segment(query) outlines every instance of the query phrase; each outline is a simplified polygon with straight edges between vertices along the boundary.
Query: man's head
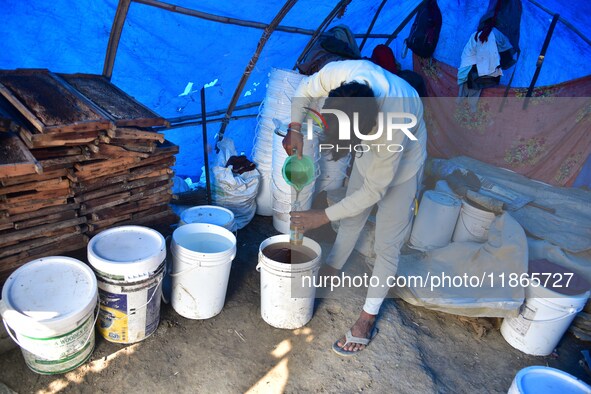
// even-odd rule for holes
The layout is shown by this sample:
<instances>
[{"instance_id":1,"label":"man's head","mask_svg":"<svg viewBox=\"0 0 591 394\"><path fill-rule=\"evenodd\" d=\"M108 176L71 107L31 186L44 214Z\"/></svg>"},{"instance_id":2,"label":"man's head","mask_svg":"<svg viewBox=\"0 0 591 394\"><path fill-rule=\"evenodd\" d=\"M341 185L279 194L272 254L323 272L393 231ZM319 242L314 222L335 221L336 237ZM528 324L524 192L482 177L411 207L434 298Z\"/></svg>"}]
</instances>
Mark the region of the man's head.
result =
<instances>
[{"instance_id":1,"label":"man's head","mask_svg":"<svg viewBox=\"0 0 591 394\"><path fill-rule=\"evenodd\" d=\"M346 113L351 122L352 128L355 117L357 113L357 124L359 132L364 135L370 134L376 125L379 108L373 91L366 83L354 82L345 83L330 92L328 97L325 101L323 109L336 109ZM335 145L354 145L360 142L355 136L355 133L351 133L353 141L339 141L338 121L335 115L327 114L325 116L328 126L325 134L327 138L326 142ZM333 159L337 159L348 153L344 151L333 152Z\"/></svg>"}]
</instances>

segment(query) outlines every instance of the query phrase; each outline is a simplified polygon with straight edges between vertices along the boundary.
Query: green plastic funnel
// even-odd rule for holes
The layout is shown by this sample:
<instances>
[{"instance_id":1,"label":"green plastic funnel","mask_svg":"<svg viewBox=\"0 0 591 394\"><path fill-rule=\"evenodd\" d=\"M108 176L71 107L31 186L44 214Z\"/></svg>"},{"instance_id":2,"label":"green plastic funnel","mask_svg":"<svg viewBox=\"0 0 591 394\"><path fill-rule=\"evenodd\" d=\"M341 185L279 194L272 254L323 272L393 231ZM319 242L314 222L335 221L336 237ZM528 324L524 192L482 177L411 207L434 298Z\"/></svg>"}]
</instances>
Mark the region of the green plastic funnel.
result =
<instances>
[{"instance_id":1,"label":"green plastic funnel","mask_svg":"<svg viewBox=\"0 0 591 394\"><path fill-rule=\"evenodd\" d=\"M314 181L315 170L313 161L309 156L303 155L301 159L299 159L296 152L285 160L282 170L283 176L287 184L294 187L297 191L301 191L307 185Z\"/></svg>"}]
</instances>

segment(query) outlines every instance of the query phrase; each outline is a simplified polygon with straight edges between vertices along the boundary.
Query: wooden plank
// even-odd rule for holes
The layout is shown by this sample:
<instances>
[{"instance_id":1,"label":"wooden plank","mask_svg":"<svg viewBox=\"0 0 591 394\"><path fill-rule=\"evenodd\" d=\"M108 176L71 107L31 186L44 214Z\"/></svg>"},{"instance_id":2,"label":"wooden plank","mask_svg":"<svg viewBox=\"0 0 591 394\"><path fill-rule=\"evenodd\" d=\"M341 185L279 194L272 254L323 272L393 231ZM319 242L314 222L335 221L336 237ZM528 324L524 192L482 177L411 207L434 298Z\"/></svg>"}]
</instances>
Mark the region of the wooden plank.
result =
<instances>
[{"instance_id":1,"label":"wooden plank","mask_svg":"<svg viewBox=\"0 0 591 394\"><path fill-rule=\"evenodd\" d=\"M129 150L147 153L153 153L156 149L156 143L151 140L134 140L128 139L114 138L110 137L109 142L111 144L123 147Z\"/></svg>"},{"instance_id":2,"label":"wooden plank","mask_svg":"<svg viewBox=\"0 0 591 394\"><path fill-rule=\"evenodd\" d=\"M102 158L114 158L129 157L148 158L150 155L150 153L137 152L128 150L123 147L118 146L109 144L98 144L96 153L92 156L95 158L101 157Z\"/></svg>"},{"instance_id":3,"label":"wooden plank","mask_svg":"<svg viewBox=\"0 0 591 394\"><path fill-rule=\"evenodd\" d=\"M109 218L104 220L94 221L89 223L89 234L93 235L103 230L115 225L129 221L132 217L131 214L122 214L124 215Z\"/></svg>"},{"instance_id":4,"label":"wooden plank","mask_svg":"<svg viewBox=\"0 0 591 394\"><path fill-rule=\"evenodd\" d=\"M5 186L9 186L18 184L49 180L56 178L63 177L67 177L67 170L63 169L57 169L55 170L45 171L41 174L32 174L18 177L4 178L0 179L0 185Z\"/></svg>"},{"instance_id":5,"label":"wooden plank","mask_svg":"<svg viewBox=\"0 0 591 394\"><path fill-rule=\"evenodd\" d=\"M24 221L33 218L41 216L49 215L61 212L79 209L79 204L75 203L71 203L65 204L44 207L40 209L28 211L19 214L11 215L1 220L9 220L14 223L15 222Z\"/></svg>"},{"instance_id":6,"label":"wooden plank","mask_svg":"<svg viewBox=\"0 0 591 394\"><path fill-rule=\"evenodd\" d=\"M90 222L105 220L109 218L126 214L130 214L149 209L155 205L167 203L170 199L170 195L164 194L156 194L158 195L151 196L135 201L131 201L115 206L98 211L92 213Z\"/></svg>"},{"instance_id":7,"label":"wooden plank","mask_svg":"<svg viewBox=\"0 0 591 394\"><path fill-rule=\"evenodd\" d=\"M83 162L89 160L89 156L83 155L79 155L77 156L66 156L58 158L49 159L41 160L40 163L44 170L49 170L63 168L73 168L75 163Z\"/></svg>"},{"instance_id":8,"label":"wooden plank","mask_svg":"<svg viewBox=\"0 0 591 394\"><path fill-rule=\"evenodd\" d=\"M15 215L38 210L44 208L58 205L67 204L68 200L67 198L55 198L53 199L41 199L39 200L35 199L28 202L22 203L15 205L7 207L0 207L0 209L6 211L10 215Z\"/></svg>"},{"instance_id":9,"label":"wooden plank","mask_svg":"<svg viewBox=\"0 0 591 394\"><path fill-rule=\"evenodd\" d=\"M2 133L0 136L0 178L21 176L36 173L42 173L42 168L40 165L30 152L29 150L17 135L13 133Z\"/></svg>"},{"instance_id":10,"label":"wooden plank","mask_svg":"<svg viewBox=\"0 0 591 394\"><path fill-rule=\"evenodd\" d=\"M11 206L16 206L23 205L35 200L42 200L65 197L65 198L73 196L73 192L69 189L69 182L66 186L58 189L54 188L46 190L36 191L29 191L7 195L0 197L0 208L5 209Z\"/></svg>"},{"instance_id":11,"label":"wooden plank","mask_svg":"<svg viewBox=\"0 0 591 394\"><path fill-rule=\"evenodd\" d=\"M61 177L48 180L30 182L9 186L4 187L0 187L0 195L5 195L13 193L29 191L36 191L51 190L55 188L60 188L69 187L69 181Z\"/></svg>"},{"instance_id":12,"label":"wooden plank","mask_svg":"<svg viewBox=\"0 0 591 394\"><path fill-rule=\"evenodd\" d=\"M39 160L59 158L67 156L76 156L88 154L83 147L77 146L62 146L64 147L41 148L32 150L31 152L36 159Z\"/></svg>"},{"instance_id":13,"label":"wooden plank","mask_svg":"<svg viewBox=\"0 0 591 394\"><path fill-rule=\"evenodd\" d=\"M20 242L16 245L4 248L0 248L0 259L12 255L35 248L52 243L58 243L72 237L75 235L70 232L64 234L56 236L50 237L45 237L26 241Z\"/></svg>"},{"instance_id":14,"label":"wooden plank","mask_svg":"<svg viewBox=\"0 0 591 394\"><path fill-rule=\"evenodd\" d=\"M30 149L51 147L72 146L82 145L93 142L98 138L96 131L92 131L72 133L57 135L34 134L24 128L20 128L19 131L21 138Z\"/></svg>"},{"instance_id":15,"label":"wooden plank","mask_svg":"<svg viewBox=\"0 0 591 394\"><path fill-rule=\"evenodd\" d=\"M124 168L131 164L140 162L140 158L130 157L125 157L109 160L104 160L93 163L83 164L77 162L74 166L77 172L77 176L87 174L98 172L109 172L113 169L118 169L122 167Z\"/></svg>"},{"instance_id":16,"label":"wooden plank","mask_svg":"<svg viewBox=\"0 0 591 394\"><path fill-rule=\"evenodd\" d=\"M169 181L171 176L167 174L154 177L141 178L130 182L126 180L122 181L122 182L85 193L75 195L74 200L77 202L83 202L105 196L147 185L153 185L162 181Z\"/></svg>"},{"instance_id":17,"label":"wooden plank","mask_svg":"<svg viewBox=\"0 0 591 394\"><path fill-rule=\"evenodd\" d=\"M0 222L0 231L8 230L14 228L14 224L11 222Z\"/></svg>"},{"instance_id":18,"label":"wooden plank","mask_svg":"<svg viewBox=\"0 0 591 394\"><path fill-rule=\"evenodd\" d=\"M117 183L129 181L150 177L154 177L168 174L169 176L173 174L173 171L165 164L163 165L152 165L134 168L117 175L110 174L106 176L95 178L90 181L81 180L81 181L76 180L72 185L76 195L81 194Z\"/></svg>"},{"instance_id":19,"label":"wooden plank","mask_svg":"<svg viewBox=\"0 0 591 394\"><path fill-rule=\"evenodd\" d=\"M14 223L14 227L16 230L20 230L44 224L55 223L71 219L78 217L77 212L73 210L70 210L52 214Z\"/></svg>"},{"instance_id":20,"label":"wooden plank","mask_svg":"<svg viewBox=\"0 0 591 394\"><path fill-rule=\"evenodd\" d=\"M132 215L132 219L139 219L143 217L150 216L159 213L167 211L167 212L171 212L170 206L169 206L168 202L164 202L159 205L154 206L150 208L143 210L137 212Z\"/></svg>"},{"instance_id":21,"label":"wooden plank","mask_svg":"<svg viewBox=\"0 0 591 394\"><path fill-rule=\"evenodd\" d=\"M33 126L38 130L43 130L44 124L36 118L36 116L18 99L13 94L10 90L1 83L0 84L0 95L4 96Z\"/></svg>"},{"instance_id":22,"label":"wooden plank","mask_svg":"<svg viewBox=\"0 0 591 394\"><path fill-rule=\"evenodd\" d=\"M128 139L133 140L153 140L162 143L165 141L165 136L154 131L147 131L134 128L118 127L107 132L108 136L115 139L124 140Z\"/></svg>"},{"instance_id":23,"label":"wooden plank","mask_svg":"<svg viewBox=\"0 0 591 394\"><path fill-rule=\"evenodd\" d=\"M179 153L179 146L167 140L165 142L157 145L156 150L154 154L157 155L168 156L175 155Z\"/></svg>"},{"instance_id":24,"label":"wooden plank","mask_svg":"<svg viewBox=\"0 0 591 394\"><path fill-rule=\"evenodd\" d=\"M5 90L0 89L0 94L4 95L27 119L39 131L43 133L51 132L97 130L97 127L101 128L110 127L110 122L97 111L92 103L83 97L75 94L46 71L34 70L21 70L17 71L0 71L0 83L4 86ZM24 106L27 110L22 112Z\"/></svg>"},{"instance_id":25,"label":"wooden plank","mask_svg":"<svg viewBox=\"0 0 591 394\"><path fill-rule=\"evenodd\" d=\"M23 264L33 260L54 255L58 255L67 252L79 249L85 248L88 242L88 237L83 234L74 234L67 238L28 250L20 252L19 254L3 258L0 268L2 274L9 273Z\"/></svg>"},{"instance_id":26,"label":"wooden plank","mask_svg":"<svg viewBox=\"0 0 591 394\"><path fill-rule=\"evenodd\" d=\"M2 234L0 237L0 246L14 241L18 241L35 238L51 231L55 231L61 229L78 225L79 224L86 223L87 219L83 217L68 220L58 223L54 223L42 225L18 231L13 231L7 234Z\"/></svg>"},{"instance_id":27,"label":"wooden plank","mask_svg":"<svg viewBox=\"0 0 591 394\"><path fill-rule=\"evenodd\" d=\"M96 105L109 115L117 126L127 125L140 127L167 126L166 120L156 114L110 82L108 79L100 75L82 74L61 74L61 77L76 89L92 101Z\"/></svg>"},{"instance_id":28,"label":"wooden plank","mask_svg":"<svg viewBox=\"0 0 591 394\"><path fill-rule=\"evenodd\" d=\"M111 196L89 201L80 205L80 213L86 215L107 208L128 202L139 200L146 197L158 194L163 194L171 195L172 193L168 184L157 188L151 188L147 190L137 191L133 195L132 192L121 193Z\"/></svg>"}]
</instances>

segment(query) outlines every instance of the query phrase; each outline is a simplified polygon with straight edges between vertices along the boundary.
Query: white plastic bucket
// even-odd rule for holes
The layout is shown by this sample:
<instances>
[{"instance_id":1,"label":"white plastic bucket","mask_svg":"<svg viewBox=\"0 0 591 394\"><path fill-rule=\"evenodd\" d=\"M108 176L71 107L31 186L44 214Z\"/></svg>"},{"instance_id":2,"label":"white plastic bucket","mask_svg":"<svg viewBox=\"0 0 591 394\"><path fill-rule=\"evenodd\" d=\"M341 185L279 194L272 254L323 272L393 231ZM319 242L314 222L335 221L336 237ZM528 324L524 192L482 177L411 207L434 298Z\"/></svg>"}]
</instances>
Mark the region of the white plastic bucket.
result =
<instances>
[{"instance_id":1,"label":"white plastic bucket","mask_svg":"<svg viewBox=\"0 0 591 394\"><path fill-rule=\"evenodd\" d=\"M460 200L450 195L432 190L429 190L424 193L419 206L418 214L414 222L410 238L410 242L413 247L420 250L430 250L443 247L449 244L452 238L460 212L461 204Z\"/></svg>"},{"instance_id":2,"label":"white plastic bucket","mask_svg":"<svg viewBox=\"0 0 591 394\"><path fill-rule=\"evenodd\" d=\"M95 318L92 314L97 306L97 282L94 274L88 266L80 261L69 257L55 256L31 261L14 271L4 284L0 304L0 311L7 331L20 347L27 365L33 371L42 374L61 374L77 368L89 359L93 351L95 342L94 328Z\"/></svg>"},{"instance_id":3,"label":"white plastic bucket","mask_svg":"<svg viewBox=\"0 0 591 394\"><path fill-rule=\"evenodd\" d=\"M205 205L201 206L196 206L187 209L181 213L180 218L179 225L185 225L191 223L204 223L211 224L223 227L231 231L236 231L236 225L233 212L228 209L222 207L209 205Z\"/></svg>"},{"instance_id":4,"label":"white plastic bucket","mask_svg":"<svg viewBox=\"0 0 591 394\"><path fill-rule=\"evenodd\" d=\"M508 343L515 348L527 354L539 356L545 356L551 354L574 319L577 313L583 309L590 295L588 284L579 275L575 274L571 277L572 285L568 290L577 293L573 295L563 294L540 285L534 279L525 290L525 301L517 318L505 318L501 326L501 334ZM566 281L566 271L554 264L544 261L542 265L537 265L536 262L530 262L530 272L537 272L543 285L547 278L546 274L551 274L549 286L557 279L556 273ZM557 289L563 292L566 289Z\"/></svg>"},{"instance_id":5,"label":"white plastic bucket","mask_svg":"<svg viewBox=\"0 0 591 394\"><path fill-rule=\"evenodd\" d=\"M233 233L226 229L215 225L199 223L192 223L178 228L173 232L171 244L171 253L173 257L172 278L172 289L171 304L175 311L184 317L192 319L208 319L220 313L224 304L232 261L236 254L236 239Z\"/></svg>"},{"instance_id":6,"label":"white plastic bucket","mask_svg":"<svg viewBox=\"0 0 591 394\"><path fill-rule=\"evenodd\" d=\"M304 288L300 286L303 278L313 278L317 273L321 263L321 249L319 244L309 238L304 237L303 246L312 250L317 255L307 262L296 264L291 264L275 261L264 255L263 250L268 246L281 243L289 243L289 235L278 235L268 238L262 242L259 249L259 260L256 269L260 272L261 296L261 316L267 323L276 328L291 329L302 327L310 321L313 315L316 288L312 286ZM298 289L297 297L292 297L292 286Z\"/></svg>"},{"instance_id":7,"label":"white plastic bucket","mask_svg":"<svg viewBox=\"0 0 591 394\"><path fill-rule=\"evenodd\" d=\"M150 228L139 226L120 226L103 231L92 238L87 247L88 259L94 270L97 277L101 307L98 328L103 337L111 342L127 344L141 341L157 330L160 317L160 304L162 292L162 283L166 254L165 238L158 232Z\"/></svg>"},{"instance_id":8,"label":"white plastic bucket","mask_svg":"<svg viewBox=\"0 0 591 394\"><path fill-rule=\"evenodd\" d=\"M332 154L330 153L323 153L320 157L319 163L320 173L317 179L315 188L316 192L335 190L343 186L344 181L347 176L347 169L352 155L348 154L337 160L331 160Z\"/></svg>"},{"instance_id":9,"label":"white plastic bucket","mask_svg":"<svg viewBox=\"0 0 591 394\"><path fill-rule=\"evenodd\" d=\"M257 206L256 213L257 215L266 216L272 216L273 214L272 182L272 178L271 174L265 174L261 173L259 188L256 201Z\"/></svg>"},{"instance_id":10,"label":"white plastic bucket","mask_svg":"<svg viewBox=\"0 0 591 394\"><path fill-rule=\"evenodd\" d=\"M468 241L484 243L488 240L488 231L495 217L494 213L477 208L464 201L463 200L459 217L453 235L453 242L463 242Z\"/></svg>"},{"instance_id":11,"label":"white plastic bucket","mask_svg":"<svg viewBox=\"0 0 591 394\"><path fill-rule=\"evenodd\" d=\"M508 394L587 394L591 393L591 387L582 381L571 375L563 371L554 368L543 366L531 366L520 370L516 375L509 389Z\"/></svg>"}]
</instances>

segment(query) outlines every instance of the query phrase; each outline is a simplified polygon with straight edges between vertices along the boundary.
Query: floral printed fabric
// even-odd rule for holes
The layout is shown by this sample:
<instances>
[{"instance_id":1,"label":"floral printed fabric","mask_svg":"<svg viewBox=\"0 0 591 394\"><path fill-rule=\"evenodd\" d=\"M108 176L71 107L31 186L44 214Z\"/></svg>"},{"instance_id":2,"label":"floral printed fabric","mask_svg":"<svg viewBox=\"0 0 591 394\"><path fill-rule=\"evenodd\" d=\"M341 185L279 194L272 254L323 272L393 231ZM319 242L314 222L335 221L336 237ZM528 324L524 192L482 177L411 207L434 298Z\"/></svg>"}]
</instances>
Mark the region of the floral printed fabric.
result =
<instances>
[{"instance_id":1,"label":"floral printed fabric","mask_svg":"<svg viewBox=\"0 0 591 394\"><path fill-rule=\"evenodd\" d=\"M476 112L465 102L457 103L458 87L456 83L456 69L433 59L414 58L414 70L425 79L429 97L425 99L425 119L428 131L428 151L430 156L444 158L459 156L468 156L499 167L507 168L528 177L559 186L571 186L591 151L591 76L551 86L535 88L531 98L525 98L527 88L510 89L507 99L503 98L505 86L483 89Z\"/></svg>"}]
</instances>

